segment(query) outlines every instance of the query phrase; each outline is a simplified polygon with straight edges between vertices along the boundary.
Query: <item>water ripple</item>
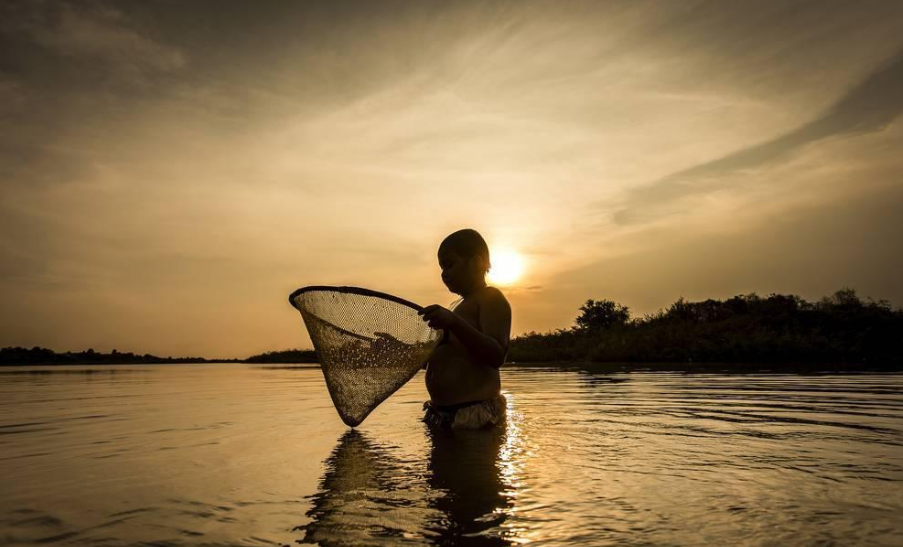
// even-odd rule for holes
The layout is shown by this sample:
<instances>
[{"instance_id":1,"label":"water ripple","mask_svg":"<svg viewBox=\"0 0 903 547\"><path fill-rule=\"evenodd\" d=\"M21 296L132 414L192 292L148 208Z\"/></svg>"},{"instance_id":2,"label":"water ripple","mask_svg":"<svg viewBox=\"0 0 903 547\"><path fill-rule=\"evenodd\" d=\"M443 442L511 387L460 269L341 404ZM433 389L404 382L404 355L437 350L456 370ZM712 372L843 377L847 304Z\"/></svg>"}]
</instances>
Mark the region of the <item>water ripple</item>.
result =
<instances>
[{"instance_id":1,"label":"water ripple","mask_svg":"<svg viewBox=\"0 0 903 547\"><path fill-rule=\"evenodd\" d=\"M897 522L903 506L903 375L598 374L578 369L505 368L502 379L510 401L507 427L490 435L436 435L417 420L425 393L422 374L377 409L358 430L347 430L337 417L316 367L183 366L156 368L154 374L0 374L0 485L0 541L4 546L65 545L286 545L308 541L326 545L687 545L896 545L903 529Z\"/></svg>"}]
</instances>

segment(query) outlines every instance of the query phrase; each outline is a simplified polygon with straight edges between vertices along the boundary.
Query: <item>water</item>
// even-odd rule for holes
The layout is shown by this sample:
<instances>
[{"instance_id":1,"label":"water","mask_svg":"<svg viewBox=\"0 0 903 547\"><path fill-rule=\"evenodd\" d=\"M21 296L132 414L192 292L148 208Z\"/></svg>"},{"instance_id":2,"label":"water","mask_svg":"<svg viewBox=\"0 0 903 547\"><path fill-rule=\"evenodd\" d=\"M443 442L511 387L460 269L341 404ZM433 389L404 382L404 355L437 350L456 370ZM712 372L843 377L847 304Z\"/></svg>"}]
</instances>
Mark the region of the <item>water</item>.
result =
<instances>
[{"instance_id":1,"label":"water","mask_svg":"<svg viewBox=\"0 0 903 547\"><path fill-rule=\"evenodd\" d=\"M772 375L592 374L585 371L505 368L502 383L509 399L509 421L497 434L431 435L418 420L425 392L421 375L392 397L353 432L338 419L318 369L228 365L0 368L0 545L294 545L305 542L327 545L723 545L903 545L903 375Z\"/></svg>"}]
</instances>

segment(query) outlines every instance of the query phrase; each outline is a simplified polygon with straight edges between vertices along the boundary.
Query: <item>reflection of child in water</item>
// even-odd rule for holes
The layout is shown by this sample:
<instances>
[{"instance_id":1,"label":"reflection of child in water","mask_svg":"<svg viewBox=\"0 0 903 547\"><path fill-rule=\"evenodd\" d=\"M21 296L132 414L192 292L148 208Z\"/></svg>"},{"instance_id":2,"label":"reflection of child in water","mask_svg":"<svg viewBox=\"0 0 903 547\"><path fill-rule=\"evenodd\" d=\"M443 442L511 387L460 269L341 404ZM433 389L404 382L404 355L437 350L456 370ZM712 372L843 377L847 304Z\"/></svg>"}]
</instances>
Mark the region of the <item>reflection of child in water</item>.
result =
<instances>
[{"instance_id":1,"label":"reflection of child in water","mask_svg":"<svg viewBox=\"0 0 903 547\"><path fill-rule=\"evenodd\" d=\"M424 406L426 413L424 420L432 424L455 429L475 429L494 426L504 419L506 402L500 391L499 367L504 363L509 343L511 323L511 307L499 289L486 285L485 276L490 267L488 245L476 230L465 229L452 233L439 245L438 256L443 281L450 291L464 297L453 311L438 305L427 306L420 312L431 327L446 330L445 339L435 349L428 362L426 377L426 386L431 398Z\"/></svg>"},{"instance_id":2,"label":"reflection of child in water","mask_svg":"<svg viewBox=\"0 0 903 547\"><path fill-rule=\"evenodd\" d=\"M417 537L432 536L435 544L454 545L508 546L512 543L500 535L506 531L499 526L506 518L511 503L505 492L513 488L502 475L498 464L500 449L506 437L502 427L490 431L453 436L437 430L430 436L431 444L427 475L423 477L418 469L412 468L399 447L380 442L355 429L347 430L324 463L325 473L320 482L320 491L311 498L312 505L307 514L311 521L294 529L305 533L297 543L315 543L322 546L383 544L388 539L411 535Z\"/></svg>"}]
</instances>

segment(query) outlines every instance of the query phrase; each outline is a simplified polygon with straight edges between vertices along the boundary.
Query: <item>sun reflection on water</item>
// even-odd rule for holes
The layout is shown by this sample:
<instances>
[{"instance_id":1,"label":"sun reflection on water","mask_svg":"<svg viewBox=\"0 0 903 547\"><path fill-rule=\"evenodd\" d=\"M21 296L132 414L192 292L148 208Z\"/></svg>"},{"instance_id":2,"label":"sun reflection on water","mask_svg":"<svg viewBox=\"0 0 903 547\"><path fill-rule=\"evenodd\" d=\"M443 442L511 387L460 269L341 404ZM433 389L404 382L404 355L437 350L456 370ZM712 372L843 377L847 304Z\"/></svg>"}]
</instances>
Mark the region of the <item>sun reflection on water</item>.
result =
<instances>
[{"instance_id":1,"label":"sun reflection on water","mask_svg":"<svg viewBox=\"0 0 903 547\"><path fill-rule=\"evenodd\" d=\"M504 391L507 404L506 409L505 438L500 450L497 465L500 477L500 481L504 487L502 494L510 502L507 507L498 509L498 511L505 512L507 516L515 516L520 510L517 504L517 498L524 487L523 474L524 467L530 454L525 448L526 442L521 424L523 419L522 413L518 411L516 396ZM521 524L517 524L511 519L507 519L500 525L502 529L500 535L514 544L526 544L532 542L535 538L533 533Z\"/></svg>"}]
</instances>

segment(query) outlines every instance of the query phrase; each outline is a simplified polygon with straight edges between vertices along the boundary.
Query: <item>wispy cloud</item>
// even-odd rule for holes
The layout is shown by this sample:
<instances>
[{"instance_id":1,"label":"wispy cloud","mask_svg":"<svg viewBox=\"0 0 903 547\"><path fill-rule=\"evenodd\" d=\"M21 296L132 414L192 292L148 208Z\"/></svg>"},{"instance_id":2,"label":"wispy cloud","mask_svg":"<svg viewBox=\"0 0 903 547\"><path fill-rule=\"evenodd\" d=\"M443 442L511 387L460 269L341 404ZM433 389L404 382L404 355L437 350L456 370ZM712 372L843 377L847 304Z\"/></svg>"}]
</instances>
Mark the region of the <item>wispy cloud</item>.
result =
<instances>
[{"instance_id":1,"label":"wispy cloud","mask_svg":"<svg viewBox=\"0 0 903 547\"><path fill-rule=\"evenodd\" d=\"M856 86L826 112L815 120L772 140L747 148L710 162L705 163L665 177L651 184L633 189L628 193L624 207L614 215L615 221L621 224L641 222L645 219L661 217L663 208L675 204L684 198L722 189L727 181L735 181L729 175L743 171L754 170L785 159L812 143L825 139L881 131L894 121L903 111L903 51L900 51L885 65Z\"/></svg>"},{"instance_id":2,"label":"wispy cloud","mask_svg":"<svg viewBox=\"0 0 903 547\"><path fill-rule=\"evenodd\" d=\"M148 72L171 72L185 67L187 62L185 55L177 48L161 43L138 31L124 13L113 7L101 4L56 2L50 3L35 2L31 3L15 3L6 9L7 23L0 23L0 28L8 33L23 33L31 36L33 41L60 56L106 62L132 77Z\"/></svg>"}]
</instances>

